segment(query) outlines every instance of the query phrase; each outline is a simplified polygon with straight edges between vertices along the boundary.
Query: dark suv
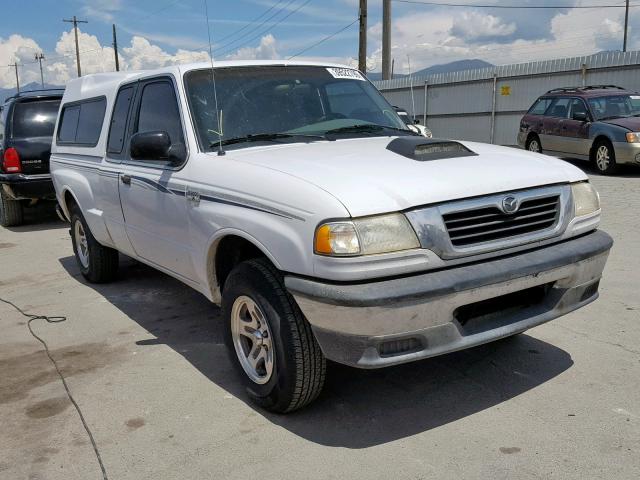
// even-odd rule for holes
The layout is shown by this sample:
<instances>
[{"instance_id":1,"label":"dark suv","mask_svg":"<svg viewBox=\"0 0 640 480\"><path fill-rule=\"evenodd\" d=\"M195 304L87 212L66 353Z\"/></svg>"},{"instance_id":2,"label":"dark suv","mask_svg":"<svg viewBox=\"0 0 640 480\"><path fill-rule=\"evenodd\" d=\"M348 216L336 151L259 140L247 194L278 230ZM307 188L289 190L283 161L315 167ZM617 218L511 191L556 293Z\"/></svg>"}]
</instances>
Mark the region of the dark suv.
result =
<instances>
[{"instance_id":1,"label":"dark suv","mask_svg":"<svg viewBox=\"0 0 640 480\"><path fill-rule=\"evenodd\" d=\"M39 200L55 200L55 194L49 171L49 161L52 138L63 90L61 89L23 92L8 98L0 108L0 226L19 226L23 220L23 207L35 205Z\"/></svg>"},{"instance_id":2,"label":"dark suv","mask_svg":"<svg viewBox=\"0 0 640 480\"><path fill-rule=\"evenodd\" d=\"M593 162L598 171L604 174L614 173L619 164L640 164L640 94L612 85L560 88L551 90L537 100L521 120L517 143L528 150L584 159Z\"/></svg>"}]
</instances>

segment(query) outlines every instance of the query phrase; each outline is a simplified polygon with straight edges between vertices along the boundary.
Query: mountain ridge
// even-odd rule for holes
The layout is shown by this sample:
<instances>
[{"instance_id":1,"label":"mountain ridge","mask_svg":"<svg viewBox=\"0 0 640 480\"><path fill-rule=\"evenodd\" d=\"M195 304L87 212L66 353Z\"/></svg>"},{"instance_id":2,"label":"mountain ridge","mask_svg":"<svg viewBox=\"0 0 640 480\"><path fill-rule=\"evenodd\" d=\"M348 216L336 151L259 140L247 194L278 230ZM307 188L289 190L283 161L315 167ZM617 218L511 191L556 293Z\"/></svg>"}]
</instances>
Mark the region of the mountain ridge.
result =
<instances>
[{"instance_id":1,"label":"mountain ridge","mask_svg":"<svg viewBox=\"0 0 640 480\"><path fill-rule=\"evenodd\" d=\"M434 65L414 72L411 74L415 77L422 77L435 74L448 73L460 71L494 67L495 65L480 59L468 59L464 60L460 60L447 63ZM366 76L373 81L381 80L382 76L381 72L369 72ZM407 74L394 74L394 78L398 78L407 77Z\"/></svg>"}]
</instances>

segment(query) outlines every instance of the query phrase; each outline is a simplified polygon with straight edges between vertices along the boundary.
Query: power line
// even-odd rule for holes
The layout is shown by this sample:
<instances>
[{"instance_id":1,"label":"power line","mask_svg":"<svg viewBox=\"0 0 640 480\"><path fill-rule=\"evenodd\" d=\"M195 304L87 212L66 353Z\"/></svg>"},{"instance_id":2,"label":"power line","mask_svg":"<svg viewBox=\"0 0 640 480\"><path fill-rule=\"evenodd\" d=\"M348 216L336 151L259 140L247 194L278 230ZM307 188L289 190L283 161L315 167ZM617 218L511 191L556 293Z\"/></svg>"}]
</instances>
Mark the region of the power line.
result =
<instances>
[{"instance_id":1,"label":"power line","mask_svg":"<svg viewBox=\"0 0 640 480\"><path fill-rule=\"evenodd\" d=\"M276 7L286 0L279 0L275 3L260 15L251 21L246 23L244 26L217 40L221 43L239 33L255 23L259 20L266 15Z\"/></svg>"},{"instance_id":2,"label":"power line","mask_svg":"<svg viewBox=\"0 0 640 480\"><path fill-rule=\"evenodd\" d=\"M228 49L218 55L223 56L229 53L234 50L239 50L267 32L279 25L291 16L299 11L304 7L312 1L310 0L306 0L296 8L292 10L286 15L274 24L266 29L260 32L256 35L252 37L244 43L238 46Z\"/></svg>"},{"instance_id":3,"label":"power line","mask_svg":"<svg viewBox=\"0 0 640 480\"><path fill-rule=\"evenodd\" d=\"M279 9L261 22L254 28L249 31L245 35L220 45L214 48L214 52L222 50L229 46L234 44L238 42L242 42L243 38L245 38L252 33L259 29L263 26L268 22L276 17L292 4L296 1L294 0L289 0L286 4ZM267 31L268 29L271 27L267 27ZM231 48L236 48L235 46Z\"/></svg>"},{"instance_id":4,"label":"power line","mask_svg":"<svg viewBox=\"0 0 640 480\"><path fill-rule=\"evenodd\" d=\"M357 22L359 22L360 18L356 18L354 21L347 25L330 35L325 37L319 41L303 49L297 53L293 55L288 58L290 60L308 51L330 39L341 33L346 30L352 26Z\"/></svg>"},{"instance_id":5,"label":"power line","mask_svg":"<svg viewBox=\"0 0 640 480\"><path fill-rule=\"evenodd\" d=\"M502 5L480 4L451 3L445 2L436 2L417 0L390 0L397 3L418 4L418 5L437 6L458 7L475 8L500 9L533 9L540 10L565 9L569 10L578 9L590 9L613 8L625 8L625 5L577 5L573 6L569 5ZM640 5L636 4L634 5L630 5L630 7L636 7Z\"/></svg>"}]
</instances>

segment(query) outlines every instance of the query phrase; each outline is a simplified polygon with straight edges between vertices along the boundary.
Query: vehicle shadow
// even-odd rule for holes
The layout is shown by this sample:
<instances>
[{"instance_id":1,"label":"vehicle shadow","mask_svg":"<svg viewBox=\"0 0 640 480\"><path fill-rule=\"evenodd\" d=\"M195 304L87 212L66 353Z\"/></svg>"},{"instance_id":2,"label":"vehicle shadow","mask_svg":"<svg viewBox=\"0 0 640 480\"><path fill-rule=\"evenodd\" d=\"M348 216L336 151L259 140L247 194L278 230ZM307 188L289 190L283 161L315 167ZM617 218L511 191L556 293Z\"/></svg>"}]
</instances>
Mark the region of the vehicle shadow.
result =
<instances>
[{"instance_id":1,"label":"vehicle shadow","mask_svg":"<svg viewBox=\"0 0 640 480\"><path fill-rule=\"evenodd\" d=\"M89 286L156 338L135 342L139 346L165 344L177 352L208 379L245 402L270 421L310 441L323 445L357 449L378 445L427 431L479 412L515 397L548 381L570 368L573 363L569 353L525 334L472 349L414 363L378 370L366 371L329 363L325 388L318 401L303 410L287 415L272 414L252 406L226 354L219 310L200 294L179 282L153 269L125 258L121 263L121 279L113 284ZM63 267L80 282L84 282L73 257L59 259Z\"/></svg>"}]
</instances>

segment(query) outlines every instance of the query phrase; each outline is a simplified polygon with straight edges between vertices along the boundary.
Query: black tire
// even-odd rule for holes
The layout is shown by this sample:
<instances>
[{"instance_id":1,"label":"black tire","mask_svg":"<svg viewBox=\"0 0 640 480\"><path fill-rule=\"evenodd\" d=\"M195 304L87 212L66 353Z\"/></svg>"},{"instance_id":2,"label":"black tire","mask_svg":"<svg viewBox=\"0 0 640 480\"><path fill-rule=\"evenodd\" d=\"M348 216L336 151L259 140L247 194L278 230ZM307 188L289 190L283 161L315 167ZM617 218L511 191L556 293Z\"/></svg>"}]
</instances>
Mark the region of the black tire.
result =
<instances>
[{"instance_id":1,"label":"black tire","mask_svg":"<svg viewBox=\"0 0 640 480\"><path fill-rule=\"evenodd\" d=\"M115 279L117 275L119 263L119 256L117 251L111 248L101 245L93 236L85 220L77 206L71 207L71 235L73 248L77 263L83 276L91 283L106 283ZM84 233L86 238L87 264L83 264L79 250L80 246L77 243L75 232L78 223L80 224Z\"/></svg>"},{"instance_id":2,"label":"black tire","mask_svg":"<svg viewBox=\"0 0 640 480\"><path fill-rule=\"evenodd\" d=\"M602 139L597 141L592 148L592 161L595 168L601 175L610 175L615 173L619 170L619 166L616 162L615 150L612 144L607 140ZM606 155L609 159L601 158L601 155Z\"/></svg>"},{"instance_id":3,"label":"black tire","mask_svg":"<svg viewBox=\"0 0 640 480\"><path fill-rule=\"evenodd\" d=\"M525 147L526 150L531 151L538 153L542 153L542 145L538 136L534 134L529 136L526 142Z\"/></svg>"},{"instance_id":4,"label":"black tire","mask_svg":"<svg viewBox=\"0 0 640 480\"><path fill-rule=\"evenodd\" d=\"M322 390L326 373L326 361L307 321L292 296L286 291L281 274L265 259L256 259L243 262L234 268L225 282L222 298L222 309L225 326L225 338L231 360L242 377L251 400L261 407L273 412L282 413L290 412L303 407L315 400ZM232 312L234 304L241 297L248 297L260 308L272 333L272 343L275 357L272 374L266 383L260 384L252 380L243 368L235 348L232 333Z\"/></svg>"},{"instance_id":5,"label":"black tire","mask_svg":"<svg viewBox=\"0 0 640 480\"><path fill-rule=\"evenodd\" d=\"M0 187L0 223L3 227L18 226L23 223L23 206L21 202L17 200L10 199L4 190L1 184Z\"/></svg>"}]
</instances>

